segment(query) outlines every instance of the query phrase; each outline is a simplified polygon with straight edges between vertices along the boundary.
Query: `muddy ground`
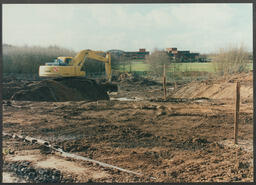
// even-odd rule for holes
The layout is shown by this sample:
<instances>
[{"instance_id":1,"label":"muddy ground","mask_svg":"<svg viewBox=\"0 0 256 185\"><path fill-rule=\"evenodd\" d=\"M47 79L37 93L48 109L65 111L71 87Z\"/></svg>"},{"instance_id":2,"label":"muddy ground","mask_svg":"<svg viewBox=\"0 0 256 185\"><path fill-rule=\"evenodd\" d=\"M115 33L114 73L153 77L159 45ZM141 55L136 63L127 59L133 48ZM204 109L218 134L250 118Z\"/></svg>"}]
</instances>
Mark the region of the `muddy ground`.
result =
<instances>
[{"instance_id":1,"label":"muddy ground","mask_svg":"<svg viewBox=\"0 0 256 185\"><path fill-rule=\"evenodd\" d=\"M253 123L252 85L252 74L236 75L224 80L195 83L188 85L181 85L174 91L172 85L168 85L168 97L165 102L162 98L162 85L145 80L122 80L118 82L118 92L109 93L110 100L50 102L3 100L3 132L8 133L16 133L46 140L53 145L60 147L63 151L73 153L139 173L144 176L135 175L104 167L88 162L61 157L57 153L37 144L32 144L16 138L3 137L4 161L4 173L13 173L18 177L29 182L210 182L229 182L236 181L253 182L253 155L252 151ZM234 100L230 93L235 91L235 84L237 80L241 80L241 100L238 145L233 145ZM206 89L212 91L213 87L219 89L213 94ZM199 90L204 87L204 94ZM198 88L191 90L196 84Z\"/></svg>"}]
</instances>

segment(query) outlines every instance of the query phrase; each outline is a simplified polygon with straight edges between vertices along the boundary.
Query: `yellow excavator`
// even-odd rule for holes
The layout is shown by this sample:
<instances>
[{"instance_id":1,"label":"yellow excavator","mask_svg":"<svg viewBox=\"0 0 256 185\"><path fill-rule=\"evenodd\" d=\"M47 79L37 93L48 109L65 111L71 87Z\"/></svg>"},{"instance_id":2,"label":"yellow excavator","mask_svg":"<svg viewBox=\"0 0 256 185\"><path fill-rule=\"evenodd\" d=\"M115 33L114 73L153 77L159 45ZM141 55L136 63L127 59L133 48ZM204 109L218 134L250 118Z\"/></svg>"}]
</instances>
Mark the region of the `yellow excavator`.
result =
<instances>
[{"instance_id":1,"label":"yellow excavator","mask_svg":"<svg viewBox=\"0 0 256 185\"><path fill-rule=\"evenodd\" d=\"M56 59L51 63L47 63L44 65L39 67L39 76L42 77L81 77L85 76L85 71L81 70L85 61L86 58L88 58L100 61L105 63L105 69L107 76L108 80L111 81L111 57L110 53L106 53L105 57L98 54L104 54L104 52L100 51L85 50L81 50L75 57L59 57Z\"/></svg>"}]
</instances>

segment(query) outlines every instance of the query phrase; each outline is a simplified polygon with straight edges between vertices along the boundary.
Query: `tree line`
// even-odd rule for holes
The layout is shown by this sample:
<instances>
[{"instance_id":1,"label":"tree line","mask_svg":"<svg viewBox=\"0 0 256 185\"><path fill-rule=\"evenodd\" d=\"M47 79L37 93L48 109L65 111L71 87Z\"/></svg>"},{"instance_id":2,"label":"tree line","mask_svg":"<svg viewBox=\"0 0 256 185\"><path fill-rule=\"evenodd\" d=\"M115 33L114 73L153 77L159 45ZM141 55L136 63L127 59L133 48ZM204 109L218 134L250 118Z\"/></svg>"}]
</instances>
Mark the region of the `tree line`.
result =
<instances>
[{"instance_id":1,"label":"tree line","mask_svg":"<svg viewBox=\"0 0 256 185\"><path fill-rule=\"evenodd\" d=\"M74 56L75 52L72 50L64 48L57 46L42 47L38 46L16 46L5 44L3 44L3 73L9 73L38 74L39 66L43 65L47 62L51 62L59 56Z\"/></svg>"},{"instance_id":2,"label":"tree line","mask_svg":"<svg viewBox=\"0 0 256 185\"><path fill-rule=\"evenodd\" d=\"M38 74L39 66L44 64L48 62L51 62L59 56L69 56L73 57L77 53L73 50L60 47L55 45L47 47L33 46L16 46L5 44L3 44L3 73L37 74ZM212 61L215 67L216 72L221 75L237 73L247 71L247 67L249 55L245 47L243 46L236 47L232 46L233 47L221 49L212 57ZM167 54L162 50L155 49L151 54L147 56L145 62L150 65L150 71L155 74L162 75L163 66L165 63L166 67L174 65L173 69L172 74L179 72L179 65L170 60ZM87 73L101 73L105 72L105 68L104 63L100 62L96 62L91 60L86 60L83 68ZM117 70L119 66L127 64L130 60L121 56L116 56L111 54L112 62L112 68Z\"/></svg>"}]
</instances>

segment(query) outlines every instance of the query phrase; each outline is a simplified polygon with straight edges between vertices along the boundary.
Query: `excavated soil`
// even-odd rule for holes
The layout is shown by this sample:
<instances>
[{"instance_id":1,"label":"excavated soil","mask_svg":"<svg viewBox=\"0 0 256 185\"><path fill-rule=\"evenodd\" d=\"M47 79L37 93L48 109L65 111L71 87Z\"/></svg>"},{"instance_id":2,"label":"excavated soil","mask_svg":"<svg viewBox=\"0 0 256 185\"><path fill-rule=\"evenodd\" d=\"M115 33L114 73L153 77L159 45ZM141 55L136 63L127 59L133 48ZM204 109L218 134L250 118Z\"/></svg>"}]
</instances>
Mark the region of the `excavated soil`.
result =
<instances>
[{"instance_id":1,"label":"excavated soil","mask_svg":"<svg viewBox=\"0 0 256 185\"><path fill-rule=\"evenodd\" d=\"M234 76L213 81L214 80L210 80L199 83L195 82L182 87L178 91L173 94L172 94L171 98L201 98L222 99L227 99L231 100L235 98L236 82L240 82L241 89L240 94L242 101L247 101L245 102L251 101L252 103L253 99L253 87L252 85L253 77L251 73L247 73L249 74L242 74Z\"/></svg>"},{"instance_id":2,"label":"excavated soil","mask_svg":"<svg viewBox=\"0 0 256 185\"><path fill-rule=\"evenodd\" d=\"M168 86L168 100L162 100L162 86L158 84L148 85L140 80L135 82L124 80L118 81L118 92L110 92L110 100L86 101L49 102L23 101L15 101L11 100L3 102L3 131L7 133L17 133L49 141L52 145L57 146L65 151L113 165L139 173L145 176L138 176L86 162L60 157L54 152L46 150L36 144L31 144L13 138L3 137L3 148L9 151L5 156L4 163L10 171L8 165L23 161L30 161L29 166L35 170L44 169L46 174L55 174L56 169L60 171L60 179L67 179L71 182L235 182L253 182L252 148L253 132L253 115L252 92L252 74L241 74L217 81L193 83L189 85L179 86L176 91L172 91L172 86ZM234 84L237 80L241 81L241 100L238 139L238 145L233 145L234 99L231 98L235 89ZM52 177L45 176L46 180L52 183ZM215 94L211 92L217 83ZM38 178L44 180L44 176ZM64 166L71 166L69 169ZM122 101L125 96L126 101Z\"/></svg>"},{"instance_id":3,"label":"excavated soil","mask_svg":"<svg viewBox=\"0 0 256 185\"><path fill-rule=\"evenodd\" d=\"M117 86L113 84L102 83L98 83L94 80L83 78L75 77L77 78L58 78L32 82L30 81L5 79L3 85L3 99L9 100L30 101L47 101L51 102L76 101L91 100L89 101L102 100L108 100L109 98L107 91L117 91Z\"/></svg>"}]
</instances>

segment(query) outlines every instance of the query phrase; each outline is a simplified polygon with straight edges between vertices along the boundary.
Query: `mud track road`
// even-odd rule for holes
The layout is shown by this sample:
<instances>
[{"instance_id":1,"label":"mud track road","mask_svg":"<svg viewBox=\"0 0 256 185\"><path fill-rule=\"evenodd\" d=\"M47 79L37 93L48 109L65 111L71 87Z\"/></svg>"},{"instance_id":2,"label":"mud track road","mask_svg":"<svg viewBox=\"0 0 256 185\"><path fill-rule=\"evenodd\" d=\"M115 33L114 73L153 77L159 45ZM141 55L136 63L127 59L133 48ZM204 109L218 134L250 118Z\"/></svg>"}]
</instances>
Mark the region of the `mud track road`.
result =
<instances>
[{"instance_id":1,"label":"mud track road","mask_svg":"<svg viewBox=\"0 0 256 185\"><path fill-rule=\"evenodd\" d=\"M146 175L142 177L85 162L64 158L51 151L46 150L37 144L31 144L11 138L3 137L3 148L8 148L10 152L5 157L6 171L10 170L10 166L19 162L29 161L29 166L34 169L53 169L62 175L62 182L197 182L212 181L216 182L243 181L249 182L253 181L252 147L253 129L252 119L253 115L252 103L242 102L241 107L239 134L239 145L235 147L230 143L233 138L233 101L212 99L199 99L161 102L152 100L130 101L103 100L91 102L84 101L52 102L13 101L3 104L3 131L9 133L17 133L46 140L52 144L60 147L65 151L113 165ZM137 88L137 96L142 97L149 94L152 89L160 89L161 86L147 88L134 85L133 94ZM150 175L157 179L149 179ZM120 93L115 97L121 97Z\"/></svg>"}]
</instances>

